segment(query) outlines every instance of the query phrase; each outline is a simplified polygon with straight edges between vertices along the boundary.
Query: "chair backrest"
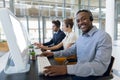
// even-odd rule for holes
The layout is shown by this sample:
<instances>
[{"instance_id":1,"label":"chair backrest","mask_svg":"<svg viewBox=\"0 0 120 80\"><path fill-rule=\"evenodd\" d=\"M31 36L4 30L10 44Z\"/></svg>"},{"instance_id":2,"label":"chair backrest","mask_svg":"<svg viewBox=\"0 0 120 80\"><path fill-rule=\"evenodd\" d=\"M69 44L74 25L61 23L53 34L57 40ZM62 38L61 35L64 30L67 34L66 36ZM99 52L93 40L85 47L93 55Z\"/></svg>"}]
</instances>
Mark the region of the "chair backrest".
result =
<instances>
[{"instance_id":1,"label":"chair backrest","mask_svg":"<svg viewBox=\"0 0 120 80\"><path fill-rule=\"evenodd\" d=\"M107 70L103 75L104 76L109 76L112 69L113 64L115 59L112 55L111 57L111 60Z\"/></svg>"}]
</instances>

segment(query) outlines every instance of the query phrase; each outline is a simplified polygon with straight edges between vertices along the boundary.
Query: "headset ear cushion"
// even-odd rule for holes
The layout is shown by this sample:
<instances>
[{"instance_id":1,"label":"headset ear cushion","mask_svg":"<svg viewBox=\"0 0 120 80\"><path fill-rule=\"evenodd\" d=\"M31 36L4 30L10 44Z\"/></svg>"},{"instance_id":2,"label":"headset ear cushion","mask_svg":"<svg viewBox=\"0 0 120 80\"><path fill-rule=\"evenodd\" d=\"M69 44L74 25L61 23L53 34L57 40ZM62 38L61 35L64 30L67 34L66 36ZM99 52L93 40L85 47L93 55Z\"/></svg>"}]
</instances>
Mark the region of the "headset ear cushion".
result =
<instances>
[{"instance_id":1,"label":"headset ear cushion","mask_svg":"<svg viewBox=\"0 0 120 80\"><path fill-rule=\"evenodd\" d=\"M93 21L93 17L91 15L90 17L90 21Z\"/></svg>"}]
</instances>

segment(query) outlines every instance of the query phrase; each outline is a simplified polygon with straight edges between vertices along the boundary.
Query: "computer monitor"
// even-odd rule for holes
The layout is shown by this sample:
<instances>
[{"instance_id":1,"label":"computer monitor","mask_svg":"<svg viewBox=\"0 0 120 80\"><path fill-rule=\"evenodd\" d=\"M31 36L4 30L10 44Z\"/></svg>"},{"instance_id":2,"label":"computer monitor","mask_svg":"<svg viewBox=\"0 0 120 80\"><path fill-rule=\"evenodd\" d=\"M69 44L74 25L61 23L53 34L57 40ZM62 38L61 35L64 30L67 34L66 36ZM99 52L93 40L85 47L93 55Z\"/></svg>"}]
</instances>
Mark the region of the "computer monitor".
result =
<instances>
[{"instance_id":1,"label":"computer monitor","mask_svg":"<svg viewBox=\"0 0 120 80\"><path fill-rule=\"evenodd\" d=\"M28 44L28 40L27 35L21 23L20 22L12 12L6 8L1 8L0 11L0 19L4 32L6 36L9 48L9 54L10 52L9 56L8 61L4 70L5 73L9 74L16 73L20 73L29 71L30 67L29 62L28 64L29 60L28 46L27 42Z\"/></svg>"}]
</instances>

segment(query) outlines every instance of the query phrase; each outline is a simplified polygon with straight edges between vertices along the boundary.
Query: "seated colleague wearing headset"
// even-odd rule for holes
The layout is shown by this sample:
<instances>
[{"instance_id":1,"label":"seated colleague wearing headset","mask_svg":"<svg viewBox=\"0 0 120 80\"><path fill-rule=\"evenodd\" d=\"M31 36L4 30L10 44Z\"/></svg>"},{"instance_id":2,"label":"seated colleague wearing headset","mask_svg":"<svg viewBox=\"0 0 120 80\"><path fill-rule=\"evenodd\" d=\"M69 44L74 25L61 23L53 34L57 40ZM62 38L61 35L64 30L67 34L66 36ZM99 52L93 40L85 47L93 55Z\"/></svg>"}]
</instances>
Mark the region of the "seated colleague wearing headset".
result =
<instances>
[{"instance_id":1,"label":"seated colleague wearing headset","mask_svg":"<svg viewBox=\"0 0 120 80\"><path fill-rule=\"evenodd\" d=\"M74 24L73 19L68 18L64 20L63 25L63 31L66 32L66 37L62 40L63 41L58 44L51 47L42 46L38 46L41 48L47 50L54 50L58 49L63 46L65 50L66 49L70 47L70 46L74 44L77 38L76 35L72 30Z\"/></svg>"},{"instance_id":2,"label":"seated colleague wearing headset","mask_svg":"<svg viewBox=\"0 0 120 80\"><path fill-rule=\"evenodd\" d=\"M60 56L68 56L76 53L77 55L77 64L73 65L58 65L46 66L45 69L44 73L48 75L49 76L53 76L69 74L74 75L72 78L74 79L72 80L95 80L98 76L102 76L106 71L110 62L111 58L112 48L112 44L111 37L107 33L102 30L97 29L92 23L93 19L92 14L89 10L79 10L76 15L76 19L78 27L78 28L82 30L82 33L77 40L74 45L73 45L69 48L68 49L56 52L45 52L40 55L43 56L52 56L54 55L55 57Z\"/></svg>"},{"instance_id":3,"label":"seated colleague wearing headset","mask_svg":"<svg viewBox=\"0 0 120 80\"><path fill-rule=\"evenodd\" d=\"M53 38L48 42L42 44L40 43L33 43L38 46L36 47L40 47L41 45L44 46L42 45L47 46L54 46L60 43L65 37L66 36L64 32L62 30L61 32L60 25L60 21L58 20L55 21L54 19L52 22L52 30L54 31ZM63 47L63 46L60 47L52 51L57 51L65 49Z\"/></svg>"}]
</instances>

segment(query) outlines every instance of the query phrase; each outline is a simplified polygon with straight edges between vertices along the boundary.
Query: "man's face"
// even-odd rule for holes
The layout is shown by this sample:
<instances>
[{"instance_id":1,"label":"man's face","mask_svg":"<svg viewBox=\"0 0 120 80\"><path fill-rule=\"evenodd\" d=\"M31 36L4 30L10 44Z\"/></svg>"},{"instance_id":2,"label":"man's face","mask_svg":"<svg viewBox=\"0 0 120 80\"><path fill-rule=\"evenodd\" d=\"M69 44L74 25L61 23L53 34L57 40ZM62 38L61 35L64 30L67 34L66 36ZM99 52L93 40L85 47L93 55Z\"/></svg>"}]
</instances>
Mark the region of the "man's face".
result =
<instances>
[{"instance_id":1,"label":"man's face","mask_svg":"<svg viewBox=\"0 0 120 80\"><path fill-rule=\"evenodd\" d=\"M90 21L90 17L89 13L85 12L81 12L77 14L76 18L77 24L79 29L81 29L83 33L87 33L92 27L92 21Z\"/></svg>"},{"instance_id":2,"label":"man's face","mask_svg":"<svg viewBox=\"0 0 120 80\"><path fill-rule=\"evenodd\" d=\"M58 31L58 27L54 24L52 24L52 29L55 33L56 32Z\"/></svg>"}]
</instances>

